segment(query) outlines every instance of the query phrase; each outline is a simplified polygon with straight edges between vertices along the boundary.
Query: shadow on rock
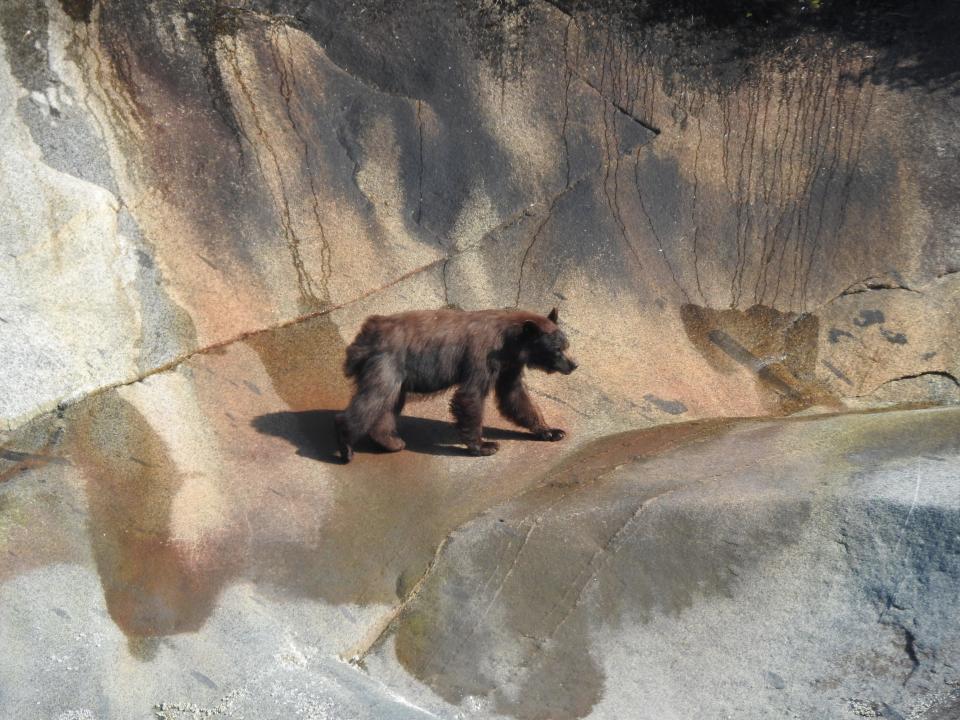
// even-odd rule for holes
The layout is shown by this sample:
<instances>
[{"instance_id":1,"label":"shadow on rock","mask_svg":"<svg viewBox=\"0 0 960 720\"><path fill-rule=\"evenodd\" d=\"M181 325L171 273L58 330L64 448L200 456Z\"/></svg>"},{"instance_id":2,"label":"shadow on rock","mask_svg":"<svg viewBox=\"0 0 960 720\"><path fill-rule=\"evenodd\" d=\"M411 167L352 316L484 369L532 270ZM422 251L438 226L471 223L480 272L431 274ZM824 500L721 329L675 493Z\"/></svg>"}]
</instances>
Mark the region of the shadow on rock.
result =
<instances>
[{"instance_id":1,"label":"shadow on rock","mask_svg":"<svg viewBox=\"0 0 960 720\"><path fill-rule=\"evenodd\" d=\"M260 433L283 438L297 447L297 456L340 464L333 418L339 410L311 410L307 411L283 411L256 416L250 423ZM428 455L443 456L469 456L461 444L456 429L451 422L415 417L401 417L398 423L399 434L406 443L406 450ZM534 436L528 433L498 428L485 427L482 434L485 439L498 441L509 440L535 440ZM368 438L363 438L354 449L360 453L382 453L387 452Z\"/></svg>"}]
</instances>

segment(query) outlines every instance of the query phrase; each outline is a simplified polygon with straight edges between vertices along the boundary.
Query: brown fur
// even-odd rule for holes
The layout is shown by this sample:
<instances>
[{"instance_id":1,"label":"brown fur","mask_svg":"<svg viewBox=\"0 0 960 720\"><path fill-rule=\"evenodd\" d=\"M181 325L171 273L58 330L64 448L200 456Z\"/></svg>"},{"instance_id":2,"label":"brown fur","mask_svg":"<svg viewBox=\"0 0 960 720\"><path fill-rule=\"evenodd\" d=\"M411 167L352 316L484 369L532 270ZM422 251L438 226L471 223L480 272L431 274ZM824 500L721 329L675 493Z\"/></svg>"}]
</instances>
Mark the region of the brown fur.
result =
<instances>
[{"instance_id":1,"label":"brown fur","mask_svg":"<svg viewBox=\"0 0 960 720\"><path fill-rule=\"evenodd\" d=\"M496 443L482 441L483 402L491 390L495 390L498 408L504 416L544 440L562 440L565 431L548 427L522 382L525 366L569 375L577 366L564 352L569 342L557 325L556 308L546 317L523 311L496 310L472 311L441 310L408 312L394 315L368 317L346 354L344 373L355 381L356 391L347 409L335 418L341 457L347 463L353 456L353 444L366 433L386 450L397 451L406 447L397 430L396 421L403 409L408 393L427 394L458 386L449 406L468 451L476 455L491 455L499 448Z\"/></svg>"}]
</instances>

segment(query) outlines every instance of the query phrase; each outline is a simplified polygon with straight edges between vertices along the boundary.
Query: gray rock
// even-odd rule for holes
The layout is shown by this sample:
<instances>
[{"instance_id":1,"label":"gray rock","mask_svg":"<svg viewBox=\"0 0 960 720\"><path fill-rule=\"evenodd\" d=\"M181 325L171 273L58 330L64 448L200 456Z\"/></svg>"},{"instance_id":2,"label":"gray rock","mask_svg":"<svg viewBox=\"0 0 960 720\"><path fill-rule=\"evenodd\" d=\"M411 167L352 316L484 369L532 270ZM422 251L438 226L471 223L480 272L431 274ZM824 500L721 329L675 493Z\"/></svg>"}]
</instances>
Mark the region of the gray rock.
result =
<instances>
[{"instance_id":1,"label":"gray rock","mask_svg":"<svg viewBox=\"0 0 960 720\"><path fill-rule=\"evenodd\" d=\"M852 717L946 718L956 715L958 578L957 409L923 409L960 403L957 48L951 7L858 8L841 17L809 4L767 3L750 16L687 3L681 19L672 3L461 2L90 2L0 2L0 648L0 717L293 717ZM488 416L500 453L482 461L462 457L442 397L411 407L400 428L408 449L397 456L362 451L349 469L332 463L331 419L351 393L341 370L344 350L366 315L427 307L522 307L545 312L556 304L581 368L568 379L530 373L529 388L551 422L570 431L564 443L540 443Z\"/></svg>"}]
</instances>

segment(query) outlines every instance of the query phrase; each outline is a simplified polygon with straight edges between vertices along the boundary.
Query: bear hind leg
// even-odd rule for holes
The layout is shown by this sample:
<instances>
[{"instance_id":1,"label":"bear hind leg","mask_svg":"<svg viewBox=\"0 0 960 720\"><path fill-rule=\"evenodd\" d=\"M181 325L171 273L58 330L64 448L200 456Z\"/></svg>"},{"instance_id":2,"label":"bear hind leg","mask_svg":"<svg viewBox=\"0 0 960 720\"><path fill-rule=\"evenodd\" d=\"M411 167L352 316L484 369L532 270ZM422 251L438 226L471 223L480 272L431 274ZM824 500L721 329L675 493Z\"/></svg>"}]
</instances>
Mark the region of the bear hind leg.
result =
<instances>
[{"instance_id":1,"label":"bear hind leg","mask_svg":"<svg viewBox=\"0 0 960 720\"><path fill-rule=\"evenodd\" d=\"M367 433L377 442L389 450L401 450L405 445L396 433L395 414L401 394L401 376L387 355L369 359L357 383L357 391L346 410L336 416L335 421L341 458L346 463L353 458L353 445Z\"/></svg>"}]
</instances>

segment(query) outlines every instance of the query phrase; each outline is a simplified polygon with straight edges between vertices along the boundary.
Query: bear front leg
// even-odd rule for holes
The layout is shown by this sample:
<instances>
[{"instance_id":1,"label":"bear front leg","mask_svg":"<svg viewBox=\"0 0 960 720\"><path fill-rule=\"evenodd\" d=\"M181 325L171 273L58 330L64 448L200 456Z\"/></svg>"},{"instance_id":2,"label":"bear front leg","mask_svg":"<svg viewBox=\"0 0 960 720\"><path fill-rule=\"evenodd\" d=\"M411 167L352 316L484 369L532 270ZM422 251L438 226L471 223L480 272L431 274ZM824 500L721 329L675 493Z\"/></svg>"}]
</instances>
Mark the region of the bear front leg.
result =
<instances>
[{"instance_id":1,"label":"bear front leg","mask_svg":"<svg viewBox=\"0 0 960 720\"><path fill-rule=\"evenodd\" d=\"M501 374L497 381L496 390L496 396L498 408L503 416L520 426L529 429L534 436L541 440L558 441L565 437L565 431L558 428L551 428L547 426L541 413L533 401L523 384L521 371L517 369L508 371Z\"/></svg>"},{"instance_id":2,"label":"bear front leg","mask_svg":"<svg viewBox=\"0 0 960 720\"><path fill-rule=\"evenodd\" d=\"M488 456L496 453L499 448L497 443L482 440L482 428L485 392L469 388L461 387L454 395L451 401L451 409L456 421L456 426L469 453L478 456Z\"/></svg>"}]
</instances>

